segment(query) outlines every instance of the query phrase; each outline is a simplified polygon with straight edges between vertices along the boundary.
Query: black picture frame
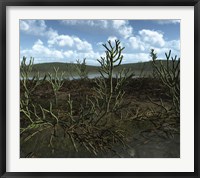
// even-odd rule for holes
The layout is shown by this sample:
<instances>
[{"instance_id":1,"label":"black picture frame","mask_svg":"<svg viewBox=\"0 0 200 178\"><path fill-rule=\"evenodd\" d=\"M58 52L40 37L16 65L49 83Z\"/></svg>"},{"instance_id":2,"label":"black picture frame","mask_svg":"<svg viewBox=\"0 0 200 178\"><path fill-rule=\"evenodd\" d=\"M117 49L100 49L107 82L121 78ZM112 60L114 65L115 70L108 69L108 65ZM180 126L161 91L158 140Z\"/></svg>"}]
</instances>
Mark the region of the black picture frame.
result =
<instances>
[{"instance_id":1,"label":"black picture frame","mask_svg":"<svg viewBox=\"0 0 200 178\"><path fill-rule=\"evenodd\" d=\"M3 178L13 177L11 178L32 177L136 177L141 177L145 178L150 177L174 177L179 178L186 177L191 178L200 177L199 158L200 158L199 147L200 132L199 111L199 95L198 93L200 81L199 80L200 76L200 72L197 71L200 69L200 62L198 61L200 57L200 0L94 0L96 1L88 0L56 0L58 1L50 0L1 0L0 3L0 69L0 176ZM6 7L9 6L194 6L194 33L195 37L194 46L195 53L194 64L194 86L195 90L194 103L194 114L195 112L194 121L194 160L194 172L56 172L52 173L48 172L27 172L29 173L21 172L6 172Z\"/></svg>"}]
</instances>

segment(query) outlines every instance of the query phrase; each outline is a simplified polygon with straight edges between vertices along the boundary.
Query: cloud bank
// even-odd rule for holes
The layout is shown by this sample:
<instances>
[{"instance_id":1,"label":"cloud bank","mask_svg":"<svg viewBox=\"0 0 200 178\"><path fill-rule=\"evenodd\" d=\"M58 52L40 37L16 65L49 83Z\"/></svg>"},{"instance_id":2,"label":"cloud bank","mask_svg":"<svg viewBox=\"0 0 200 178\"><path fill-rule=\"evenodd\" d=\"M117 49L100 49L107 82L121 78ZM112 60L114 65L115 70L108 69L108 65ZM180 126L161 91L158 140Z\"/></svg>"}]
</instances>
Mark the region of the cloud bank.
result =
<instances>
[{"instance_id":1,"label":"cloud bank","mask_svg":"<svg viewBox=\"0 0 200 178\"><path fill-rule=\"evenodd\" d=\"M78 59L86 58L87 64L92 65L98 65L97 59L104 55L104 49L101 44L106 42L100 42L95 43L89 41L78 36L60 33L55 29L47 25L45 20L20 20L20 32L30 36L34 36L37 40L32 44L31 48L22 47L20 51L20 57L25 56L30 57L34 57L36 63L57 61L58 62L74 62ZM150 60L149 53L151 48L155 49L159 56L157 57L164 58L164 53L169 51L171 49L173 53L179 55L180 51L180 39L167 40L164 33L160 31L145 28L135 32L134 28L128 20L60 20L59 23L61 27L65 28L69 26L79 26L80 30L82 27L97 30L95 29L100 29L103 31L107 30L113 34L107 36L107 40L113 41L119 39L121 43L125 48L123 52L124 58L123 63L131 63L141 61L146 61ZM175 24L180 23L180 20L169 20L163 21L156 21L159 25L170 24L168 23Z\"/></svg>"}]
</instances>

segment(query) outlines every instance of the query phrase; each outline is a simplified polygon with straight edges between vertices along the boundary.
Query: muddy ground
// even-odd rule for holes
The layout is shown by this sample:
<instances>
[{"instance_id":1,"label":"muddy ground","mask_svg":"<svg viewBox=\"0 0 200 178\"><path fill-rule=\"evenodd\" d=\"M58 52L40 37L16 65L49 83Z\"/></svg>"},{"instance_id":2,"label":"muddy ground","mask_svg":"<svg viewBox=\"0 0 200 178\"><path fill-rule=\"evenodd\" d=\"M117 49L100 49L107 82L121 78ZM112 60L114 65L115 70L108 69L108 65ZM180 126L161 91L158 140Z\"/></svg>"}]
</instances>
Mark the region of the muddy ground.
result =
<instances>
[{"instance_id":1,"label":"muddy ground","mask_svg":"<svg viewBox=\"0 0 200 178\"><path fill-rule=\"evenodd\" d=\"M28 136L22 133L21 137L20 152L22 157L34 157L38 158L43 157L96 157L104 158L121 157L132 158L130 157L140 158L176 158L180 157L180 136L179 121L166 130L166 126L170 120L157 118L151 121L152 115L152 107L157 113L162 113L163 108L159 106L161 102L168 109L173 107L171 99L168 95L168 91L166 87L162 85L159 80L151 78L136 78L131 80L124 86L123 90L125 91L124 100L125 109L123 109L124 116L128 111L131 119L126 118L123 127L127 133L127 136L126 140L128 147L124 148L121 144L116 144L112 147L116 154L103 152L96 155L90 153L86 150L80 148L81 151L78 152L73 149L69 142L65 142L63 137L54 141L54 145L56 145L53 151L49 146L48 139L49 135L48 131L42 133L42 134L34 136L33 138L26 142L24 142L24 138ZM91 97L95 96L94 88L97 87L94 79L86 79L84 80L66 80L57 95L58 100L57 107L55 104L55 96L51 84L47 81L42 82L31 95L30 101L45 108L49 108L49 103L52 103L56 110L59 111L61 118L63 113L67 110L67 99L70 93L71 99L73 100L74 116L78 115L80 104L84 102L85 96ZM20 124L21 128L27 127L27 121L21 113ZM21 83L20 93L22 99L24 94L24 89ZM140 115L140 117L133 118L131 115ZM34 84L29 82L29 88ZM114 84L116 83L116 79L114 79ZM154 117L159 115L154 114Z\"/></svg>"}]
</instances>

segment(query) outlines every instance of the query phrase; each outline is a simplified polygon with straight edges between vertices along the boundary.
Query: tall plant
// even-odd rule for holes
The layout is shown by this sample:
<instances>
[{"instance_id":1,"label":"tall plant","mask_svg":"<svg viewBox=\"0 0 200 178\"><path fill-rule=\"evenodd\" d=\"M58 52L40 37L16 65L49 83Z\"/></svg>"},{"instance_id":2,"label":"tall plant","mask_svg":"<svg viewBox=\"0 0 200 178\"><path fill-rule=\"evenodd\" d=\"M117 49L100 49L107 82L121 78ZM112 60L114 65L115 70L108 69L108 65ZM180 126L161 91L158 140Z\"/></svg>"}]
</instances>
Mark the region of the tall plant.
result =
<instances>
[{"instance_id":1,"label":"tall plant","mask_svg":"<svg viewBox=\"0 0 200 178\"><path fill-rule=\"evenodd\" d=\"M59 74L59 68L55 68L54 66L54 75L50 73L48 73L49 78L48 79L49 82L52 86L52 88L54 92L55 98L55 102L57 106L58 103L58 92L64 83L64 82L63 78L64 79L63 75L64 77L64 72L61 72L61 74Z\"/></svg>"},{"instance_id":2,"label":"tall plant","mask_svg":"<svg viewBox=\"0 0 200 178\"><path fill-rule=\"evenodd\" d=\"M80 61L79 59L75 62L77 62L76 66L76 70L78 74L78 76L82 79L87 79L88 77L88 72L86 64L86 58L84 58L83 61Z\"/></svg>"},{"instance_id":3,"label":"tall plant","mask_svg":"<svg viewBox=\"0 0 200 178\"><path fill-rule=\"evenodd\" d=\"M177 56L173 57L171 57L171 50L167 53L165 53L166 59L166 65L164 65L162 61L156 62L157 56L153 48L150 53L150 55L152 58L153 69L155 70L155 75L160 79L164 86L166 86L168 89L168 95L172 98L173 104L173 109L174 109L177 116L179 117L180 111L180 58L177 58Z\"/></svg>"},{"instance_id":4,"label":"tall plant","mask_svg":"<svg viewBox=\"0 0 200 178\"><path fill-rule=\"evenodd\" d=\"M40 76L38 71L36 76L35 74L34 76L33 72L34 58L31 57L28 63L27 62L27 58L24 56L21 62L20 67L20 78L22 85L24 89L24 97L26 101L23 103L27 103L25 104L28 105L32 94L35 90L38 85L39 85L45 80L46 76L42 79L44 80L40 80Z\"/></svg>"},{"instance_id":5,"label":"tall plant","mask_svg":"<svg viewBox=\"0 0 200 178\"><path fill-rule=\"evenodd\" d=\"M101 75L101 78L97 79L96 84L97 84L97 88L95 88L95 90L98 95L100 100L103 100L102 104L105 109L105 113L104 111L103 116L110 112L112 112L122 103L123 97L125 93L123 89L123 88L129 78L130 79L133 75L133 73L129 74L129 71L125 71L125 69L118 71L118 73L116 76L116 82L113 81L114 75L114 69L120 66L121 63L123 58L122 51L123 51L125 47L121 47L120 42L119 40L115 40L114 44L110 41L107 42L107 44L103 44L103 47L107 50L105 51L106 55L105 57L101 57L101 59L97 59L101 66L99 71ZM97 124L99 122L102 117L101 117L97 120ZM100 103L98 100L98 104ZM101 105L100 108L102 108L102 107Z\"/></svg>"}]
</instances>

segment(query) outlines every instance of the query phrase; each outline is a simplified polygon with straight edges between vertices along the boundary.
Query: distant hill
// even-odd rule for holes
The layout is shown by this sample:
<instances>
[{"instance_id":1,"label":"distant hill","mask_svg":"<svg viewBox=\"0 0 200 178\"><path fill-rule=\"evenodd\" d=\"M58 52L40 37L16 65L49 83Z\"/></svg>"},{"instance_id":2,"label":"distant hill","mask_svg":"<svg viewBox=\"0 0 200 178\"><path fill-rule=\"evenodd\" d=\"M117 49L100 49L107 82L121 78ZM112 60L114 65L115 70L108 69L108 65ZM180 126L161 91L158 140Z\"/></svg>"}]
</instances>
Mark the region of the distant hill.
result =
<instances>
[{"instance_id":1,"label":"distant hill","mask_svg":"<svg viewBox=\"0 0 200 178\"><path fill-rule=\"evenodd\" d=\"M59 71L73 70L73 69L75 70L77 64L71 63L64 63L54 62L52 63L44 63L34 64L33 69L33 71L37 72L38 71L46 73L50 72L50 73L54 71L54 67L57 68L59 68ZM94 72L98 71L98 68L100 67L92 66L87 65L87 70L90 72Z\"/></svg>"},{"instance_id":2,"label":"distant hill","mask_svg":"<svg viewBox=\"0 0 200 178\"><path fill-rule=\"evenodd\" d=\"M78 64L70 63L63 63L55 62L53 63L46 63L34 64L33 68L33 72L37 72L38 71L42 73L48 73L48 72L52 73L54 71L54 67L57 68L59 67L59 71L64 71L74 73L76 70L76 65ZM142 72L147 74L151 72L152 72L153 68L152 67L152 61L147 61L149 62L142 62L126 64L122 64L118 67L116 68L116 72L124 68L126 69L130 69L130 70L135 72L137 76L138 75ZM97 73L100 67L99 66L95 66L87 65L87 69L89 73ZM163 65L166 65L166 60L161 60L157 60L158 65L160 61L162 61Z\"/></svg>"}]
</instances>

